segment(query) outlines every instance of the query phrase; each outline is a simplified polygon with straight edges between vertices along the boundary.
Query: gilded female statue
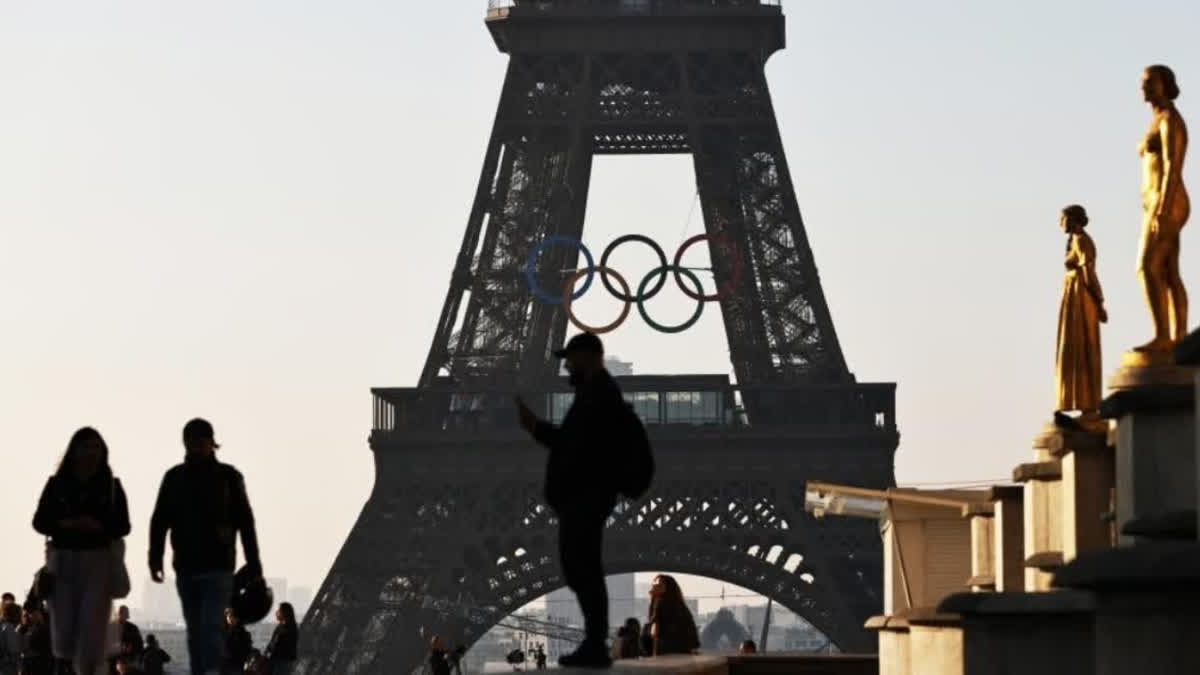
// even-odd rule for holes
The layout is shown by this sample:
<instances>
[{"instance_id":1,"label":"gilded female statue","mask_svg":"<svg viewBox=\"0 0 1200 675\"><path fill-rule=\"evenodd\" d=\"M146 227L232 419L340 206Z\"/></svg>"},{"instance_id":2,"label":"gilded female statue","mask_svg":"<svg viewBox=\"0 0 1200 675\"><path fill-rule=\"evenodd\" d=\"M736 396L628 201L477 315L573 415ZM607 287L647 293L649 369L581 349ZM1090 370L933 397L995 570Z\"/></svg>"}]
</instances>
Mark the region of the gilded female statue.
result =
<instances>
[{"instance_id":1,"label":"gilded female statue","mask_svg":"<svg viewBox=\"0 0 1200 675\"><path fill-rule=\"evenodd\" d=\"M1066 270L1059 316L1056 363L1057 411L1080 411L1086 419L1096 418L1101 398L1101 349L1099 324L1108 320L1102 291L1095 269L1096 249L1092 239L1084 230L1089 221L1084 207L1073 204L1063 209L1059 225L1068 235L1065 262Z\"/></svg>"},{"instance_id":2,"label":"gilded female statue","mask_svg":"<svg viewBox=\"0 0 1200 675\"><path fill-rule=\"evenodd\" d=\"M1187 128L1174 103L1180 92L1173 71L1165 65L1151 65L1143 74L1142 87L1144 98L1153 108L1153 120L1139 149L1143 166L1142 196L1144 216L1139 263L1139 272L1154 324L1154 339L1136 349L1142 352L1164 352L1187 334L1188 298L1179 272L1180 234L1190 215L1190 201L1181 176L1188 142Z\"/></svg>"}]
</instances>

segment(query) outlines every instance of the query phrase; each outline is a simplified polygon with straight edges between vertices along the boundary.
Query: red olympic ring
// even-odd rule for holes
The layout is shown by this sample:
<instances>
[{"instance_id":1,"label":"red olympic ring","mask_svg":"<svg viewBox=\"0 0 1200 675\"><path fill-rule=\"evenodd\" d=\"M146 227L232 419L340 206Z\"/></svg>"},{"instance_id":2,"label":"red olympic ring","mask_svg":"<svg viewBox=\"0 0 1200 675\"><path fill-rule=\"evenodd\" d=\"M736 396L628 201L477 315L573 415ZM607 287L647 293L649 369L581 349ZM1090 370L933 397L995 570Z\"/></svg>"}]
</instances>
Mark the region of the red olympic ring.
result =
<instances>
[{"instance_id":1,"label":"red olympic ring","mask_svg":"<svg viewBox=\"0 0 1200 675\"><path fill-rule=\"evenodd\" d=\"M715 234L704 233L691 237L682 244L678 250L674 259L674 274L677 284L682 292L694 300L705 302L722 300L735 292L743 272L743 261L736 248L730 241L726 233L722 231ZM708 295L704 295L691 290L684 283L680 270L682 258L686 250L693 245L705 239L710 240L722 248L733 262L730 277L724 286L718 289L716 293Z\"/></svg>"},{"instance_id":2,"label":"red olympic ring","mask_svg":"<svg viewBox=\"0 0 1200 675\"><path fill-rule=\"evenodd\" d=\"M573 325L582 331L600 335L613 331L623 324L628 317L631 309L630 288L625 279L618 273L610 268L601 266L578 269L569 276L564 284L562 299L568 318ZM611 274L617 281L624 291L624 307L616 320L606 326L594 327L586 325L575 316L572 307L574 287L575 283L584 276L593 274L596 270L604 274Z\"/></svg>"}]
</instances>

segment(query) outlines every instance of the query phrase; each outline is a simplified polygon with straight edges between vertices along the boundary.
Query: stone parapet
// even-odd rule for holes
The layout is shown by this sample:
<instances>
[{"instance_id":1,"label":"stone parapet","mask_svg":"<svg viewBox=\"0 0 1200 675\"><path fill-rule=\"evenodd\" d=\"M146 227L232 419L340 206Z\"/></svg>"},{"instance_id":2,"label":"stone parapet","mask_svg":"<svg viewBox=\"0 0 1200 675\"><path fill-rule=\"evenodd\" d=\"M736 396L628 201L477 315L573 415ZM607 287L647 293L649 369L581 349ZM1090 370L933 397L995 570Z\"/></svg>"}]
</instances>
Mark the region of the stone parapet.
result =
<instances>
[{"instance_id":1,"label":"stone parapet","mask_svg":"<svg viewBox=\"0 0 1200 675\"><path fill-rule=\"evenodd\" d=\"M1200 542L1157 542L1151 541L1131 547L1084 553L1056 573L1054 583L1057 587L1088 590L1095 600L1095 671L1096 675L1126 675L1130 673L1200 673Z\"/></svg>"},{"instance_id":2,"label":"stone parapet","mask_svg":"<svg viewBox=\"0 0 1200 675\"><path fill-rule=\"evenodd\" d=\"M939 612L952 613L961 617L963 668L963 675L1075 675L1087 673L1094 651L1092 626L1093 598L1088 592L957 594L949 596L937 607Z\"/></svg>"}]
</instances>

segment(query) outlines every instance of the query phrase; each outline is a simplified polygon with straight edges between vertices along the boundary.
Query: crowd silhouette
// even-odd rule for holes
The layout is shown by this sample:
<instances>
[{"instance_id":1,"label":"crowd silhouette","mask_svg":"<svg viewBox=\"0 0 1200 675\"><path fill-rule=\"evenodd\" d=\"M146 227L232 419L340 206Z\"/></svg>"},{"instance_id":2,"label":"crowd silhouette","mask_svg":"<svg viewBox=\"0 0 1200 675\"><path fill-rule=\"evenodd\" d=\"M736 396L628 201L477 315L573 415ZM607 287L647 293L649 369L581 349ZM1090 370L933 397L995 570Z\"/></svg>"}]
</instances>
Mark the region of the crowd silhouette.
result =
<instances>
[{"instance_id":1,"label":"crowd silhouette","mask_svg":"<svg viewBox=\"0 0 1200 675\"><path fill-rule=\"evenodd\" d=\"M125 537L132 531L124 488L110 465L108 445L96 429L84 426L73 434L57 470L45 483L33 519L33 529L46 538L45 561L21 605L13 593L0 595L0 675L161 675L172 658L151 634L144 637L123 604L113 613L113 603L129 595L130 582L125 560ZM176 586L186 621L190 668L193 675L286 675L297 656L299 630L293 606L281 602L275 610L276 628L265 649L256 649L245 626L264 619L275 603L263 577L253 513L242 475L232 466L217 460L212 424L196 417L183 427L184 461L168 471L163 478L149 528L148 564L153 581L162 583L166 542L169 535ZM247 565L234 573L239 536Z\"/></svg>"}]
</instances>

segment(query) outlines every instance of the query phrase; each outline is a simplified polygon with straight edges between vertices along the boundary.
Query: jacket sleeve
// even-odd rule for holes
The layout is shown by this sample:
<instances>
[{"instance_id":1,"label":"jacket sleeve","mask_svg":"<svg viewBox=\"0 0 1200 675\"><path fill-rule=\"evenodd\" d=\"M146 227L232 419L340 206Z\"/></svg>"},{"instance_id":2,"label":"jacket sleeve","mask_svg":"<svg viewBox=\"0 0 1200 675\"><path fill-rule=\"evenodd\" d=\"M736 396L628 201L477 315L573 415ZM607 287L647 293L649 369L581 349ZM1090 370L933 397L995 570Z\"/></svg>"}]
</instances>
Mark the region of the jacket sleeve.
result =
<instances>
[{"instance_id":1,"label":"jacket sleeve","mask_svg":"<svg viewBox=\"0 0 1200 675\"><path fill-rule=\"evenodd\" d=\"M33 527L35 531L47 537L53 538L58 533L58 522L63 517L52 497L54 491L55 477L51 476L48 480L40 497L33 521Z\"/></svg>"},{"instance_id":2,"label":"jacket sleeve","mask_svg":"<svg viewBox=\"0 0 1200 675\"><path fill-rule=\"evenodd\" d=\"M172 473L168 472L164 477L160 487L150 524L149 563L151 568L162 570L166 536L169 529L173 526L174 512L172 501L171 480Z\"/></svg>"},{"instance_id":3,"label":"jacket sleeve","mask_svg":"<svg viewBox=\"0 0 1200 675\"><path fill-rule=\"evenodd\" d=\"M548 448L553 448L559 445L562 434L562 428L544 420L538 420L533 432L533 437L538 443Z\"/></svg>"},{"instance_id":4,"label":"jacket sleeve","mask_svg":"<svg viewBox=\"0 0 1200 675\"><path fill-rule=\"evenodd\" d=\"M240 533L244 555L247 564L261 573L261 562L254 515L248 497L243 476L236 471L232 474L234 483L232 493L233 499L232 512L235 526Z\"/></svg>"},{"instance_id":5,"label":"jacket sleeve","mask_svg":"<svg viewBox=\"0 0 1200 675\"><path fill-rule=\"evenodd\" d=\"M113 478L113 502L105 518L104 524L106 533L113 539L123 538L130 533L131 527L128 509L127 498L119 479Z\"/></svg>"}]
</instances>

